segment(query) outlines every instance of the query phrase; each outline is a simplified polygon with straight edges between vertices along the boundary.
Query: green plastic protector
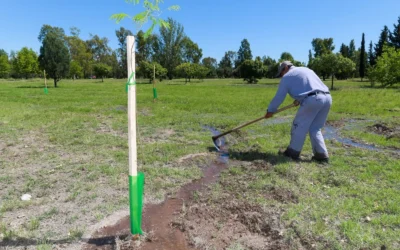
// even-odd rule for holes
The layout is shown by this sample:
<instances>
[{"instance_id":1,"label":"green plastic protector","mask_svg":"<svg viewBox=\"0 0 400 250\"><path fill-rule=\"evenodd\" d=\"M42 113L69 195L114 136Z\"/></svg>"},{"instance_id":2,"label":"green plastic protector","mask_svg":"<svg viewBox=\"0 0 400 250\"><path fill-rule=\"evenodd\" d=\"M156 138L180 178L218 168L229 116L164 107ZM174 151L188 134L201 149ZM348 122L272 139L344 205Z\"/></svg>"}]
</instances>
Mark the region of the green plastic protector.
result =
<instances>
[{"instance_id":1,"label":"green plastic protector","mask_svg":"<svg viewBox=\"0 0 400 250\"><path fill-rule=\"evenodd\" d=\"M157 97L157 92L156 88L153 88L153 95L154 99L157 99L158 95Z\"/></svg>"},{"instance_id":2,"label":"green plastic protector","mask_svg":"<svg viewBox=\"0 0 400 250\"><path fill-rule=\"evenodd\" d=\"M130 208L130 215L131 233L134 235L138 234L142 235L143 233L141 226L142 218L143 200L144 178L144 173L140 172L139 172L137 176L129 176L129 186Z\"/></svg>"},{"instance_id":3,"label":"green plastic protector","mask_svg":"<svg viewBox=\"0 0 400 250\"><path fill-rule=\"evenodd\" d=\"M127 83L126 84L126 92L128 92L129 85L135 85L136 84L135 80L133 83L130 83L133 76L134 76L135 72L132 72L129 78L128 79Z\"/></svg>"},{"instance_id":4,"label":"green plastic protector","mask_svg":"<svg viewBox=\"0 0 400 250\"><path fill-rule=\"evenodd\" d=\"M44 93L47 94L48 94L48 89L46 88L44 88Z\"/></svg>"}]
</instances>

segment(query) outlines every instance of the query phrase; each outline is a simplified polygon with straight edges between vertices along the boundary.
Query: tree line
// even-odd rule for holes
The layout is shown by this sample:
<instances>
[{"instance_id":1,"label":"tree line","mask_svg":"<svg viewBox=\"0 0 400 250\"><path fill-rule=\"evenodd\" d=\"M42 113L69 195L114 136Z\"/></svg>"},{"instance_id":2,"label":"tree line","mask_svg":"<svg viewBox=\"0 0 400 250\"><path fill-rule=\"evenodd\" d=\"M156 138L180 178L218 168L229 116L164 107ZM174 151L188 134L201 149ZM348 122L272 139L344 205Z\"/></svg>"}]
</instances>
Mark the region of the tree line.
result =
<instances>
[{"instance_id":1,"label":"tree line","mask_svg":"<svg viewBox=\"0 0 400 250\"><path fill-rule=\"evenodd\" d=\"M146 78L152 81L154 77L160 80L164 79L185 78L187 82L194 78L241 78L250 83L255 83L263 77L274 78L280 61L289 60L297 66L306 66L312 69L323 79L332 78L332 89L334 79L346 79L352 77L368 78L373 85L378 82L385 86L400 82L400 16L392 31L386 26L382 29L378 42L374 44L370 40L368 53L365 46L365 36L363 32L361 46L357 49L353 38L348 44L342 43L338 53L334 52L335 48L333 38L314 38L311 42L312 49L309 50L309 59L307 65L294 59L290 52L283 52L277 61L269 56L259 56L253 57L249 41L245 38L241 42L238 51L226 51L220 61L211 57L203 57L202 49L185 34L183 25L170 18L166 21L169 25L160 27L159 34L146 34L141 30L135 35L136 41L136 55L137 77ZM110 49L108 38L90 34L90 38L86 40L80 39L80 29L72 27L68 36L62 28L43 25L39 32L38 39L41 43L39 55L30 48L25 47L18 51L6 52L0 48L0 78L26 78L43 76L43 69L49 77L53 78L55 87L60 79L67 78L91 78L95 76L99 78L109 77L118 78L126 78L127 65L126 60L126 37L134 34L129 30L122 27L114 32L119 42L119 47L115 50Z\"/></svg>"}]
</instances>

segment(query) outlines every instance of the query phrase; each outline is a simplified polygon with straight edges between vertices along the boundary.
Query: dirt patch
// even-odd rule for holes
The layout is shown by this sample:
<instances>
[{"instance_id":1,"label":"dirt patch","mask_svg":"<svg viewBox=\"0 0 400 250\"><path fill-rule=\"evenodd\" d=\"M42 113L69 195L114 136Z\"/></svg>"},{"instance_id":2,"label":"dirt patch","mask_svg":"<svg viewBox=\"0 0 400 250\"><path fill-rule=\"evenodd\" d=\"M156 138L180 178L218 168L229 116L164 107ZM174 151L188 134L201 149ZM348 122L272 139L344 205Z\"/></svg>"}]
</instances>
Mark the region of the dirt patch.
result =
<instances>
[{"instance_id":1,"label":"dirt patch","mask_svg":"<svg viewBox=\"0 0 400 250\"><path fill-rule=\"evenodd\" d=\"M378 123L371 126L367 127L368 130L374 133L381 135L386 136L387 139L390 139L395 138L400 139L400 127L395 127L391 128L387 125Z\"/></svg>"},{"instance_id":2,"label":"dirt patch","mask_svg":"<svg viewBox=\"0 0 400 250\"><path fill-rule=\"evenodd\" d=\"M288 246L284 243L283 236L283 230L280 226L279 221L280 216L279 213L267 212L260 206L233 199L224 199L219 203L209 202L209 197L205 197L188 205L185 213L177 224L189 235L190 241L197 249L224 249L236 247L244 247L247 249L288 249Z\"/></svg>"},{"instance_id":3,"label":"dirt patch","mask_svg":"<svg viewBox=\"0 0 400 250\"><path fill-rule=\"evenodd\" d=\"M190 250L192 248L187 241L184 232L178 229L177 224L173 223L175 216L180 213L186 202L191 199L194 192L201 190L217 180L220 172L227 167L222 164L214 164L209 167L203 169L204 177L191 183L187 184L180 189L174 197L168 197L162 204L145 204L143 215L143 222L142 226L145 233L140 239L130 237L129 220L129 215L121 220L115 225L102 228L96 232L83 248L84 250L99 249L114 249L118 244L118 249L131 249L154 250L158 249L167 250Z\"/></svg>"}]
</instances>

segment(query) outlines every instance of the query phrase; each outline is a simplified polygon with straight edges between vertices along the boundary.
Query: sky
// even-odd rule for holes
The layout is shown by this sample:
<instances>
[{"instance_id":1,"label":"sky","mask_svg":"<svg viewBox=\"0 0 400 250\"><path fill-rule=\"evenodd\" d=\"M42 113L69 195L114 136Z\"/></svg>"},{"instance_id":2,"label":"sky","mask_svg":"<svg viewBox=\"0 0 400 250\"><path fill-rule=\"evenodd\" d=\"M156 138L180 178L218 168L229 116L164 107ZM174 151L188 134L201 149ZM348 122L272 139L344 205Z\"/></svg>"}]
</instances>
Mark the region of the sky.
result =
<instances>
[{"instance_id":1,"label":"sky","mask_svg":"<svg viewBox=\"0 0 400 250\"><path fill-rule=\"evenodd\" d=\"M348 45L353 38L358 49L361 45L361 35L365 32L366 46L367 50L370 41L377 43L381 31L385 24L392 30L400 15L400 0L383 0L379 1L367 0L337 0L333 1L299 0L272 1L265 0L164 0L161 17L165 19L171 17L184 27L185 34L203 50L203 57L212 57L220 61L227 50L238 51L242 40L246 39L249 41L253 56L268 56L278 60L282 52L288 52L292 54L295 60L308 63L308 51L312 49L311 42L313 38L333 38L337 53L342 43ZM24 47L28 47L39 53L41 45L37 38L42 25L46 24L63 28L69 36L69 28L75 26L81 30L80 37L85 40L90 38L90 34L108 38L110 47L114 49L118 48L118 42L114 32L122 26L136 34L140 28L127 18L118 24L109 18L112 14L123 13L133 15L143 11L142 6L128 3L124 0L0 0L0 49L4 49L8 53L12 50L17 51ZM177 12L166 10L171 5L179 5L181 9ZM146 30L148 25L141 28Z\"/></svg>"}]
</instances>

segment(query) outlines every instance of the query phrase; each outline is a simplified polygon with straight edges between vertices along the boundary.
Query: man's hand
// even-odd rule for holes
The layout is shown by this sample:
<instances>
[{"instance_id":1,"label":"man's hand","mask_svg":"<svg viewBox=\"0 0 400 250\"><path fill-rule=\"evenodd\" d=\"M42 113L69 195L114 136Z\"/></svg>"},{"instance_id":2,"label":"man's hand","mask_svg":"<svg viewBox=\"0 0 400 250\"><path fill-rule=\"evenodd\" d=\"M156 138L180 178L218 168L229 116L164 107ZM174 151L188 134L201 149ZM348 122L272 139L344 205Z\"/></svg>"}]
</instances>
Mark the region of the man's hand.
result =
<instances>
[{"instance_id":1,"label":"man's hand","mask_svg":"<svg viewBox=\"0 0 400 250\"><path fill-rule=\"evenodd\" d=\"M299 106L300 104L300 102L296 100L292 103L296 106Z\"/></svg>"},{"instance_id":2,"label":"man's hand","mask_svg":"<svg viewBox=\"0 0 400 250\"><path fill-rule=\"evenodd\" d=\"M267 112L265 115L265 119L272 117L274 113L272 112Z\"/></svg>"}]
</instances>

